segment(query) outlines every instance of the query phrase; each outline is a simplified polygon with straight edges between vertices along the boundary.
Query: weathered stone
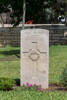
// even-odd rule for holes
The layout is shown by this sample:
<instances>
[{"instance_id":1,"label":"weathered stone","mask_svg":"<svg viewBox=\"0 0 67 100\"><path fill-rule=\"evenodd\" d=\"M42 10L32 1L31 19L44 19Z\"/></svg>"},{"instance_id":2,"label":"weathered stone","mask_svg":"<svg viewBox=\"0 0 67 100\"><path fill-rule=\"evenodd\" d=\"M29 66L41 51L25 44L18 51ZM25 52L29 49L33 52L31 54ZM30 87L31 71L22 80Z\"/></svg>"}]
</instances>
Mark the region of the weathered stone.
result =
<instances>
[{"instance_id":1,"label":"weathered stone","mask_svg":"<svg viewBox=\"0 0 67 100\"><path fill-rule=\"evenodd\" d=\"M28 82L32 84L42 85L42 88L48 88L48 83L50 82L48 82L49 66L49 31L44 29L25 29L27 30L22 30L21 33L21 87L24 83L25 84Z\"/></svg>"}]
</instances>

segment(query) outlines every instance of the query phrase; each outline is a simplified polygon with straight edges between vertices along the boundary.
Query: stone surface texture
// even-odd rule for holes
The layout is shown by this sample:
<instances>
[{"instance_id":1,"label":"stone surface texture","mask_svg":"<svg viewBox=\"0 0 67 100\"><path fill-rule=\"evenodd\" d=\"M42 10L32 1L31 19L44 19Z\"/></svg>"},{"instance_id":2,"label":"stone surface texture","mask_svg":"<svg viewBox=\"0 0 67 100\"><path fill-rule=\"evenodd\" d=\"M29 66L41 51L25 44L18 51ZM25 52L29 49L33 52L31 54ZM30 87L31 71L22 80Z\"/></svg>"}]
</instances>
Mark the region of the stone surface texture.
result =
<instances>
[{"instance_id":1,"label":"stone surface texture","mask_svg":"<svg viewBox=\"0 0 67 100\"><path fill-rule=\"evenodd\" d=\"M21 86L24 84L28 83L27 82L32 84L41 85L42 85L42 88L48 88L49 83L48 81L49 77L48 79L49 73L49 31L44 29L24 29L26 30L22 30L21 33Z\"/></svg>"}]
</instances>

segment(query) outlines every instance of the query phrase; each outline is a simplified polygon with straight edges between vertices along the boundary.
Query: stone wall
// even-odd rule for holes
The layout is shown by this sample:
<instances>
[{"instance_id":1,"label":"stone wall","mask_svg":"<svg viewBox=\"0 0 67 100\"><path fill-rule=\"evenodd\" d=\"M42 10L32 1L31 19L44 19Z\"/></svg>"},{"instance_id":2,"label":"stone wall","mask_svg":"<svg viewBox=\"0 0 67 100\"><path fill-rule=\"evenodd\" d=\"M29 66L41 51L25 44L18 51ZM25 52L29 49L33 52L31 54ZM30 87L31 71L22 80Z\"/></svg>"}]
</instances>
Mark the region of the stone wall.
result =
<instances>
[{"instance_id":1,"label":"stone wall","mask_svg":"<svg viewBox=\"0 0 67 100\"><path fill-rule=\"evenodd\" d=\"M50 39L49 37L50 41L50 45L61 44L67 44L67 26L60 24L62 25L58 25L54 24L56 25L46 24L36 25L38 24L34 25L25 25L25 29L30 28L40 28L49 30L50 34L49 32ZM5 26L4 28L2 27L0 27L0 46L10 45L15 46L20 46L20 32L22 28L20 27L22 26L14 27L13 27L9 25Z\"/></svg>"}]
</instances>

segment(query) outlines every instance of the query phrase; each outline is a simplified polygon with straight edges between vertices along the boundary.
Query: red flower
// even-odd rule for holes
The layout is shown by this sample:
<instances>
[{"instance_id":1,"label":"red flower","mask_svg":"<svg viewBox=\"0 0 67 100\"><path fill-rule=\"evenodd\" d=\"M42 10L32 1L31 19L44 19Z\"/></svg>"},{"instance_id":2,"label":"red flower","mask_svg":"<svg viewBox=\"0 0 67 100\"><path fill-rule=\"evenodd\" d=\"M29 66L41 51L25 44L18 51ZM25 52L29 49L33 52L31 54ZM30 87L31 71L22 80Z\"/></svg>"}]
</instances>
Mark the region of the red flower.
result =
<instances>
[{"instance_id":1,"label":"red flower","mask_svg":"<svg viewBox=\"0 0 67 100\"><path fill-rule=\"evenodd\" d=\"M25 23L26 24L32 24L33 22L34 21L30 20Z\"/></svg>"}]
</instances>

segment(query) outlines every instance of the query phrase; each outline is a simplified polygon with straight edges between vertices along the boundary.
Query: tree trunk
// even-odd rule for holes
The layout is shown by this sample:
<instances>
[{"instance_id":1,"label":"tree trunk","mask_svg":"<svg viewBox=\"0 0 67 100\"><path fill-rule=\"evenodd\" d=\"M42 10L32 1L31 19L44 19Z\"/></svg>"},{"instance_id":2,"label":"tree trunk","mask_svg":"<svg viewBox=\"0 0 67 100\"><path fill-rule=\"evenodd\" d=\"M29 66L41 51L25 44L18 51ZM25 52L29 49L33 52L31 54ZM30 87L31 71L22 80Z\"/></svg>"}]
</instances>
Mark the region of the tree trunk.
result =
<instances>
[{"instance_id":1,"label":"tree trunk","mask_svg":"<svg viewBox=\"0 0 67 100\"><path fill-rule=\"evenodd\" d=\"M26 8L26 0L23 0L23 17L22 21L23 19L22 24L22 29L24 29L25 20Z\"/></svg>"},{"instance_id":2,"label":"tree trunk","mask_svg":"<svg viewBox=\"0 0 67 100\"><path fill-rule=\"evenodd\" d=\"M2 27L4 27L4 23L1 13L0 15Z\"/></svg>"},{"instance_id":3,"label":"tree trunk","mask_svg":"<svg viewBox=\"0 0 67 100\"><path fill-rule=\"evenodd\" d=\"M67 2L65 2L65 14L66 26L67 24Z\"/></svg>"}]
</instances>

